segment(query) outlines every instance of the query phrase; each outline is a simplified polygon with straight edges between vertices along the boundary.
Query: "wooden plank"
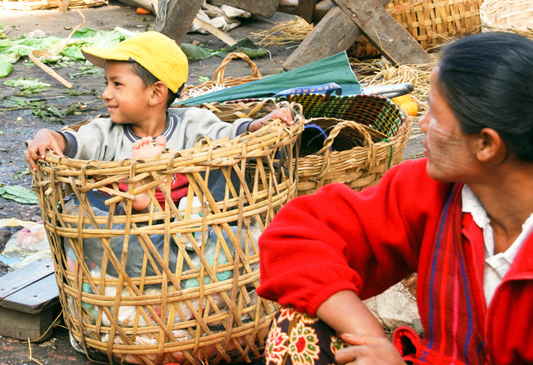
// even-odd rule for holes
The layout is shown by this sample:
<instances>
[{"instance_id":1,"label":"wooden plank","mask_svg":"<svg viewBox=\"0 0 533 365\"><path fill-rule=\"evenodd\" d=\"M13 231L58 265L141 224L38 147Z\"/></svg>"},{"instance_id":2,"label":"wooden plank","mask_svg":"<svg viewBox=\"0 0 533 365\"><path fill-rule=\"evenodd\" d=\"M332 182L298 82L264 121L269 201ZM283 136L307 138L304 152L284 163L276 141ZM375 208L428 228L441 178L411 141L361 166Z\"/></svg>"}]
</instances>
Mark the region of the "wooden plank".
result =
<instances>
[{"instance_id":1,"label":"wooden plank","mask_svg":"<svg viewBox=\"0 0 533 365\"><path fill-rule=\"evenodd\" d=\"M298 0L298 5L296 9L296 14L305 20L309 23L312 23L315 8L316 2L316 0Z\"/></svg>"},{"instance_id":2,"label":"wooden plank","mask_svg":"<svg viewBox=\"0 0 533 365\"><path fill-rule=\"evenodd\" d=\"M334 0L334 3L344 11L365 35L374 46L389 60L395 65L402 64L417 64L430 63L431 59L419 43L387 12L383 6L374 0Z\"/></svg>"},{"instance_id":3,"label":"wooden plank","mask_svg":"<svg viewBox=\"0 0 533 365\"><path fill-rule=\"evenodd\" d=\"M305 20L309 23L313 22L315 12L316 0L281 0L278 8L278 12L282 12L299 16ZM322 16L326 14L324 13Z\"/></svg>"},{"instance_id":4,"label":"wooden plank","mask_svg":"<svg viewBox=\"0 0 533 365\"><path fill-rule=\"evenodd\" d=\"M304 39L298 47L285 61L282 66L286 70L294 69L333 55L348 49L357 39L362 34L360 31L347 14L346 14L338 7L334 5L315 27L311 33ZM381 0L384 2L391 0Z\"/></svg>"},{"instance_id":5,"label":"wooden plank","mask_svg":"<svg viewBox=\"0 0 533 365\"><path fill-rule=\"evenodd\" d=\"M317 3L315 7L313 18L313 23L317 23L328 13L331 8L335 6L331 0L322 0Z\"/></svg>"},{"instance_id":6,"label":"wooden plank","mask_svg":"<svg viewBox=\"0 0 533 365\"><path fill-rule=\"evenodd\" d=\"M21 340L38 340L43 340L50 336L53 331L47 331L61 310L58 288L54 272L54 265L52 259L41 259L14 271L0 278L0 335Z\"/></svg>"},{"instance_id":7,"label":"wooden plank","mask_svg":"<svg viewBox=\"0 0 533 365\"><path fill-rule=\"evenodd\" d=\"M52 259L40 259L20 269L14 271L0 278L0 306L2 306L2 302L6 297L49 275L54 273L54 267Z\"/></svg>"},{"instance_id":8,"label":"wooden plank","mask_svg":"<svg viewBox=\"0 0 533 365\"><path fill-rule=\"evenodd\" d=\"M217 5L223 4L232 6L249 12L255 15L259 15L267 18L271 18L276 12L280 4L280 0L218 0L213 3Z\"/></svg>"},{"instance_id":9,"label":"wooden plank","mask_svg":"<svg viewBox=\"0 0 533 365\"><path fill-rule=\"evenodd\" d=\"M209 23L205 22L198 18L195 18L193 22L195 24L203 28L207 31L214 35L225 43L231 47L237 43L237 41L223 31L213 26Z\"/></svg>"},{"instance_id":10,"label":"wooden plank","mask_svg":"<svg viewBox=\"0 0 533 365\"><path fill-rule=\"evenodd\" d=\"M194 19L200 10L204 0L170 0L166 12L166 16L162 18L162 25L160 22L156 22L155 29L166 35L177 42L177 44L181 44L185 39L187 32L191 29Z\"/></svg>"},{"instance_id":11,"label":"wooden plank","mask_svg":"<svg viewBox=\"0 0 533 365\"><path fill-rule=\"evenodd\" d=\"M59 302L59 294L56 279L54 274L51 274L12 294L6 297L0 304L1 307L31 314L36 314L40 312L48 306Z\"/></svg>"},{"instance_id":12,"label":"wooden plank","mask_svg":"<svg viewBox=\"0 0 533 365\"><path fill-rule=\"evenodd\" d=\"M30 314L6 308L0 307L0 335L7 337L27 341L29 339L33 341L37 340L42 341L47 339L52 334L52 330L47 331L61 311L58 304L57 307L49 307L38 314Z\"/></svg>"}]
</instances>

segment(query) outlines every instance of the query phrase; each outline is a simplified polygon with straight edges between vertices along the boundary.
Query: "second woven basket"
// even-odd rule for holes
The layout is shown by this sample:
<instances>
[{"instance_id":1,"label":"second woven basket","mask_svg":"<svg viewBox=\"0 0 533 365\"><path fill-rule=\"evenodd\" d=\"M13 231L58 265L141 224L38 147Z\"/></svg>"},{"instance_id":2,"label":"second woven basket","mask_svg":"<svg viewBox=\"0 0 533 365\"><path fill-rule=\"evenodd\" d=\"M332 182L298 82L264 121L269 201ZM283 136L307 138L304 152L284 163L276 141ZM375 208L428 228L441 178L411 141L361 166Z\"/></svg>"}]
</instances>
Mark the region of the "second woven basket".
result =
<instances>
[{"instance_id":1,"label":"second woven basket","mask_svg":"<svg viewBox=\"0 0 533 365\"><path fill-rule=\"evenodd\" d=\"M304 155L300 154L297 162L298 188L298 195L305 195L313 193L322 186L330 183L339 182L346 184L356 191L378 183L384 173L391 167L402 161L404 149L408 142L412 120L409 116L404 115L401 109L388 98L371 95L339 96L333 95L303 94L284 98L282 103L275 103L280 100L268 99L261 101L236 101L228 103L205 103L198 107L208 108L224 120L234 120L242 117L259 118L284 103L301 106L307 124L315 124L325 132L326 136L315 149L316 153Z\"/></svg>"}]
</instances>

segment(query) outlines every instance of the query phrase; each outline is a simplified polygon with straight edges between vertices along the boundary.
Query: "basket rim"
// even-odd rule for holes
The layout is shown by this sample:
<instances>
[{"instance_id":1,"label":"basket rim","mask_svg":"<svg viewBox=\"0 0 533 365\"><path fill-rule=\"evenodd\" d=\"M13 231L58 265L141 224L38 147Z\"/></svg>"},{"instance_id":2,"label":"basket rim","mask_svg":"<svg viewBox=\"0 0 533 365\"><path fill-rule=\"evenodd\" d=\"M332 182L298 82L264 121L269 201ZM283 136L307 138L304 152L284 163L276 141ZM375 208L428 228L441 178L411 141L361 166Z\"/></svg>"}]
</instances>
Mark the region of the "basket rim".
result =
<instances>
[{"instance_id":1,"label":"basket rim","mask_svg":"<svg viewBox=\"0 0 533 365\"><path fill-rule=\"evenodd\" d=\"M156 168L169 168L169 162L173 161L172 167L181 164L188 165L212 161L217 157L223 156L227 159L243 159L252 155L257 156L257 151L262 151L264 154L271 150L278 148L280 144L285 144L298 135L304 128L304 118L296 118L294 124L288 125L280 119L276 119L254 132L246 132L232 139L224 138L213 141L206 137L197 141L194 147L181 150L167 149L160 155L143 159L129 159L113 161L91 160L84 160L58 155L52 150L47 151L45 159L37 161L38 167L48 163L53 163L72 168L108 169L110 168L129 169L135 164L138 172L152 170ZM243 148L245 144L247 148Z\"/></svg>"},{"instance_id":2,"label":"basket rim","mask_svg":"<svg viewBox=\"0 0 533 365\"><path fill-rule=\"evenodd\" d=\"M480 7L479 12L483 32L497 31L518 33L533 39L533 22L515 25L516 24L503 24L497 23L497 18L501 18L507 15L513 16L512 20L529 19L533 19L533 6L520 0L484 0ZM532 17L524 17L524 12L532 14ZM513 17L516 15L520 17ZM509 19L508 17L504 19Z\"/></svg>"}]
</instances>

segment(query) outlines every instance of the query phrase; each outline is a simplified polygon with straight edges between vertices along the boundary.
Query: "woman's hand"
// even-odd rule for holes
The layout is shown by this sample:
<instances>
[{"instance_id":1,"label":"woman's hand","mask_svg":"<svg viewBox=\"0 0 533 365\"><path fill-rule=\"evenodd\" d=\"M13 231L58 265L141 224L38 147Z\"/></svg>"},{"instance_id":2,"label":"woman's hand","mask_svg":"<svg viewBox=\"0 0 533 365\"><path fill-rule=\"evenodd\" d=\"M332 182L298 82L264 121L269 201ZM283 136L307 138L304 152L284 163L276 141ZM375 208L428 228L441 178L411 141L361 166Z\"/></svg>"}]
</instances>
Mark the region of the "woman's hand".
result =
<instances>
[{"instance_id":1,"label":"woman's hand","mask_svg":"<svg viewBox=\"0 0 533 365\"><path fill-rule=\"evenodd\" d=\"M338 350L336 354L335 359L338 364L350 364L365 365L363 364L376 365L382 364L391 365L405 365L405 363L392 343L387 338L362 334L342 334L341 337L344 342L353 346Z\"/></svg>"},{"instance_id":2,"label":"woman's hand","mask_svg":"<svg viewBox=\"0 0 533 365\"><path fill-rule=\"evenodd\" d=\"M261 118L252 121L248 127L248 131L253 132L259 129L264 125L275 119L279 119L284 122L288 125L292 125L294 123L291 112L288 108L284 107L279 109L276 109L267 115Z\"/></svg>"}]
</instances>

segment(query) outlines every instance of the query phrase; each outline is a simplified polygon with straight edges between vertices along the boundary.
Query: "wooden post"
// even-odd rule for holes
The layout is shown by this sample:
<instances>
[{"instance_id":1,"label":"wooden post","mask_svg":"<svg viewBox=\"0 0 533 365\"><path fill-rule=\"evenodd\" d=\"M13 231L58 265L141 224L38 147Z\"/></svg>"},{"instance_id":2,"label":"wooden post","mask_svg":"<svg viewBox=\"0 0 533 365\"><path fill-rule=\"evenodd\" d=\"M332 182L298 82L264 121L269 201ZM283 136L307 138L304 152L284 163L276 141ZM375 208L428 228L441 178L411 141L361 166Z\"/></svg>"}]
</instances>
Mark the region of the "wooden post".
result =
<instances>
[{"instance_id":1,"label":"wooden post","mask_svg":"<svg viewBox=\"0 0 533 365\"><path fill-rule=\"evenodd\" d=\"M305 20L309 23L312 23L315 8L316 2L316 0L298 0L298 5L296 9L296 14Z\"/></svg>"},{"instance_id":2,"label":"wooden post","mask_svg":"<svg viewBox=\"0 0 533 365\"><path fill-rule=\"evenodd\" d=\"M317 24L335 5L331 0L322 0L316 4L313 17L313 23Z\"/></svg>"},{"instance_id":3,"label":"wooden post","mask_svg":"<svg viewBox=\"0 0 533 365\"><path fill-rule=\"evenodd\" d=\"M286 70L297 68L348 49L363 33L361 29L356 23L350 12L336 5L330 9L313 30L299 46L286 60L283 64L283 68ZM390 39L391 35L396 36L391 29L383 29L385 25L379 24L380 20L370 15L366 15L373 21L366 20L363 25L374 30L378 28L382 30L381 36L387 35ZM377 0L376 5L380 6L383 12L395 22L393 23L401 28L405 39L405 32L420 50L421 47L396 20L389 15L384 8L391 0ZM412 62L414 58L408 58L407 62L405 57L397 57L396 53L385 50L383 53L386 57L390 58L393 63L418 63ZM399 52L407 53L408 57L412 47L399 41L395 49ZM357 2L358 12L364 13L366 11L365 4L369 0L362 0ZM422 48L423 56L418 59L419 63L431 61L429 57ZM351 3L355 3L355 1L345 0ZM392 42L387 42L389 47ZM377 47L381 51L381 45ZM403 50L400 47L408 48Z\"/></svg>"},{"instance_id":4,"label":"wooden post","mask_svg":"<svg viewBox=\"0 0 533 365\"><path fill-rule=\"evenodd\" d=\"M338 7L334 6L327 13L308 36L304 39L296 50L287 58L283 64L284 70L291 70L338 53L349 48L357 39L362 34L358 27L354 25L353 20ZM383 3L387 3L391 0L379 0Z\"/></svg>"},{"instance_id":5,"label":"wooden post","mask_svg":"<svg viewBox=\"0 0 533 365\"><path fill-rule=\"evenodd\" d=\"M374 0L333 0L351 19L377 49L389 60L394 64L417 64L430 63L431 59L416 39L415 39L387 12L383 6Z\"/></svg>"},{"instance_id":6,"label":"wooden post","mask_svg":"<svg viewBox=\"0 0 533 365\"><path fill-rule=\"evenodd\" d=\"M170 0L164 17L162 17L161 24L156 24L156 30L166 35L176 41L177 44L181 44L185 39L187 33L191 28L191 26L203 3L203 0Z\"/></svg>"}]
</instances>

